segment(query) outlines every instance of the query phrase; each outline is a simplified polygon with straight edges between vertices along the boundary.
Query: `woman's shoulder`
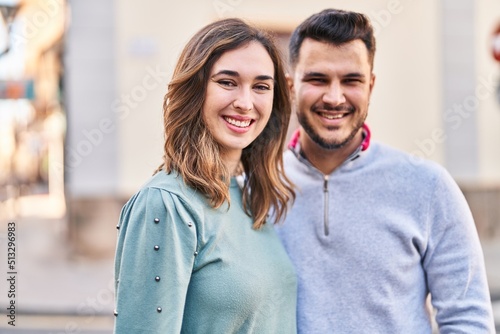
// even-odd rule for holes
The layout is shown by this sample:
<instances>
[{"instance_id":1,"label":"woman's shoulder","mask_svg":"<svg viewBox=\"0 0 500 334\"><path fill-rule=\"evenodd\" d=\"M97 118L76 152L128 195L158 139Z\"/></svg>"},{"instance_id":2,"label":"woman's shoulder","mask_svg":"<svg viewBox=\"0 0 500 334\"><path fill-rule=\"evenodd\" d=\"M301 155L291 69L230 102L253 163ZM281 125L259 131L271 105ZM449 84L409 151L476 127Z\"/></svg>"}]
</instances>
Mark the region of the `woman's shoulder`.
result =
<instances>
[{"instance_id":1,"label":"woman's shoulder","mask_svg":"<svg viewBox=\"0 0 500 334\"><path fill-rule=\"evenodd\" d=\"M163 170L154 175L134 194L130 197L121 210L120 221L123 222L131 220L137 220L137 217L142 217L149 214L154 214L155 218L165 216L170 212L180 216L184 219L189 220L200 217L201 211L199 193L188 187L184 182L181 176L176 173L167 174Z\"/></svg>"},{"instance_id":2,"label":"woman's shoulder","mask_svg":"<svg viewBox=\"0 0 500 334\"><path fill-rule=\"evenodd\" d=\"M167 173L163 169L155 174L148 180L143 185L130 199L128 204L137 204L137 202L146 202L143 204L152 205L155 203L171 206L182 206L187 209L194 210L199 210L199 206L204 202L203 196L198 192L186 185L182 177L176 172Z\"/></svg>"},{"instance_id":3,"label":"woman's shoulder","mask_svg":"<svg viewBox=\"0 0 500 334\"><path fill-rule=\"evenodd\" d=\"M185 183L183 181L182 177L176 172L172 172L168 173L161 169L148 179L144 184L141 189L152 188L157 188L162 189L168 191L174 191L179 190L186 187Z\"/></svg>"},{"instance_id":4,"label":"woman's shoulder","mask_svg":"<svg viewBox=\"0 0 500 334\"><path fill-rule=\"evenodd\" d=\"M168 173L163 170L161 170L155 174L141 187L140 191L148 191L152 189L160 190L159 193L166 192L179 198L184 201L192 201L201 195L198 192L186 185L181 175L174 171L169 173Z\"/></svg>"}]
</instances>

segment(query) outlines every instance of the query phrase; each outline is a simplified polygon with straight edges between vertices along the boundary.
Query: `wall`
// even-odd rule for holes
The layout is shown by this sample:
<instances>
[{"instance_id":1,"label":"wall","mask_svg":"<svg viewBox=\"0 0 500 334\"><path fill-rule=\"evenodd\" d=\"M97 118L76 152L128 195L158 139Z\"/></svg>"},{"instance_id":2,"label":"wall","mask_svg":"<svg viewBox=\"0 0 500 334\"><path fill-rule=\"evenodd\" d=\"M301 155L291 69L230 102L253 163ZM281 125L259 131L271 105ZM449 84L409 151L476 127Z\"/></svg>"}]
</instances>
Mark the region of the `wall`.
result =
<instances>
[{"instance_id":1,"label":"wall","mask_svg":"<svg viewBox=\"0 0 500 334\"><path fill-rule=\"evenodd\" d=\"M264 27L283 32L290 32L301 21L311 14L329 6L360 11L371 17L377 30L378 51L375 60L375 71L377 78L368 122L372 127L374 138L408 151L419 151L421 141L426 139L440 123L441 93L439 63L440 49L438 27L438 3L431 0L418 1L406 0L379 0L367 2L337 1L316 1L305 5L303 1L276 1L220 0L202 2L191 0L174 3L165 1L161 3L150 1L124 2L117 6L117 95L136 93L136 97L127 109L122 109L127 116L120 120L119 193L128 195L140 186L158 165L162 155L162 100L172 69L183 46L194 32L211 21L222 17L235 16L250 20ZM157 87L150 89L141 89L150 69L160 68L165 73ZM442 146L438 146L425 156L443 162ZM139 91L146 91L143 97Z\"/></svg>"},{"instance_id":2,"label":"wall","mask_svg":"<svg viewBox=\"0 0 500 334\"><path fill-rule=\"evenodd\" d=\"M500 141L500 99L497 94L500 94L500 63L495 61L492 55L491 39L493 31L500 22L500 2L496 0L482 0L476 1L475 32L476 41L475 46L477 62L475 67L477 75L476 87L477 91L475 93L477 98L478 104L477 112L478 116L478 135L479 165L480 167L478 181L483 184L494 184L500 187L500 151L498 148Z\"/></svg>"},{"instance_id":3,"label":"wall","mask_svg":"<svg viewBox=\"0 0 500 334\"><path fill-rule=\"evenodd\" d=\"M178 55L186 42L201 27L218 18L233 16L243 18L285 36L306 17L325 8L332 7L363 12L371 18L376 30L377 44L374 71L377 76L368 118L374 139L443 164L459 182L468 199L483 231L489 230L500 215L493 204L500 188L500 154L497 148L500 137L500 109L491 88L497 84L499 67L491 58L488 37L500 10L497 0L461 1L404 0L338 1L317 0L306 4L303 0L264 0L160 1L117 1L73 0L67 52L68 150L83 150L78 164L68 156L68 192L71 205L70 224L85 231L87 243L101 238L94 237L87 231L99 231L88 226L103 227L109 233L114 227L121 206L151 175L161 161L163 140L162 109L163 97ZM449 107L466 101L475 104L457 129L446 118ZM109 245L102 247L107 252L112 252L114 238L109 234ZM488 93L476 89L486 80ZM463 22L467 29L454 31ZM92 215L86 214L90 208L95 208Z\"/></svg>"}]
</instances>

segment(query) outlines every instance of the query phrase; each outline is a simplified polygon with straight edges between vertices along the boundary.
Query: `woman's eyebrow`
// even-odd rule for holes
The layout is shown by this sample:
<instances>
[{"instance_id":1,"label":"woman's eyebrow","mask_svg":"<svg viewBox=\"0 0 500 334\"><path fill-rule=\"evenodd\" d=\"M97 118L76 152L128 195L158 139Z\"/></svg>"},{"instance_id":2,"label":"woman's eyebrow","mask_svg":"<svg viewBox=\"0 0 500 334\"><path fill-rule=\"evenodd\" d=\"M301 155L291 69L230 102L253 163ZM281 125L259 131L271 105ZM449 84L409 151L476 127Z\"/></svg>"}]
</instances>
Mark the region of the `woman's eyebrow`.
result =
<instances>
[{"instance_id":1,"label":"woman's eyebrow","mask_svg":"<svg viewBox=\"0 0 500 334\"><path fill-rule=\"evenodd\" d=\"M226 75L232 76L234 77L238 77L240 76L238 72L230 70L222 70L218 72L213 75L212 77L223 74Z\"/></svg>"},{"instance_id":2,"label":"woman's eyebrow","mask_svg":"<svg viewBox=\"0 0 500 334\"><path fill-rule=\"evenodd\" d=\"M240 77L239 73L235 71L229 70L220 70L220 71L212 75L212 77L214 77L220 75L226 75L234 77ZM263 81L265 80L269 80L274 81L274 79L272 76L266 75L259 75L254 79Z\"/></svg>"}]
</instances>

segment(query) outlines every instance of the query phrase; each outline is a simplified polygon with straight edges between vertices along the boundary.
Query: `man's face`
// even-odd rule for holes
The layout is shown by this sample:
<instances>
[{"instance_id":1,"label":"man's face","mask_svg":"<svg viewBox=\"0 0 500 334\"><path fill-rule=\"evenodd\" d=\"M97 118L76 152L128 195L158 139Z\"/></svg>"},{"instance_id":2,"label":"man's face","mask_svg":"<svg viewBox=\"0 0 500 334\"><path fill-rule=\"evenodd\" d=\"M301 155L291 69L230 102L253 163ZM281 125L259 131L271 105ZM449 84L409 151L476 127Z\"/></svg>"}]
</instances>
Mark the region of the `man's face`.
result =
<instances>
[{"instance_id":1,"label":"man's face","mask_svg":"<svg viewBox=\"0 0 500 334\"><path fill-rule=\"evenodd\" d=\"M304 129L307 135L303 140L311 140L322 148L331 150L344 147L356 137L361 135L361 128L367 116L369 101L375 78L371 71L371 67L366 47L361 40L355 40L338 46L306 38L301 45L299 56L292 79L292 92L297 111L298 120Z\"/></svg>"}]
</instances>

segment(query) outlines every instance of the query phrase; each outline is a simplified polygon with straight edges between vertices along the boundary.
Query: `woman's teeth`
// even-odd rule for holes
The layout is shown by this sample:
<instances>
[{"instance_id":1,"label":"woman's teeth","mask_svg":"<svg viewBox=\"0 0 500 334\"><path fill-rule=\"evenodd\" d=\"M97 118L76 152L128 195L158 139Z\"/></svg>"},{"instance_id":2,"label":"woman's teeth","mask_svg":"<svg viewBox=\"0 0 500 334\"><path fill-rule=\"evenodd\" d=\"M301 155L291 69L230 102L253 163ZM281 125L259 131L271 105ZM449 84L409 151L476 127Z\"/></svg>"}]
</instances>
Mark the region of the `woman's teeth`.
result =
<instances>
[{"instance_id":1,"label":"woman's teeth","mask_svg":"<svg viewBox=\"0 0 500 334\"><path fill-rule=\"evenodd\" d=\"M249 126L251 122L251 120L247 120L243 121L236 120L228 117L224 117L225 120L229 123L235 126L243 128Z\"/></svg>"}]
</instances>

